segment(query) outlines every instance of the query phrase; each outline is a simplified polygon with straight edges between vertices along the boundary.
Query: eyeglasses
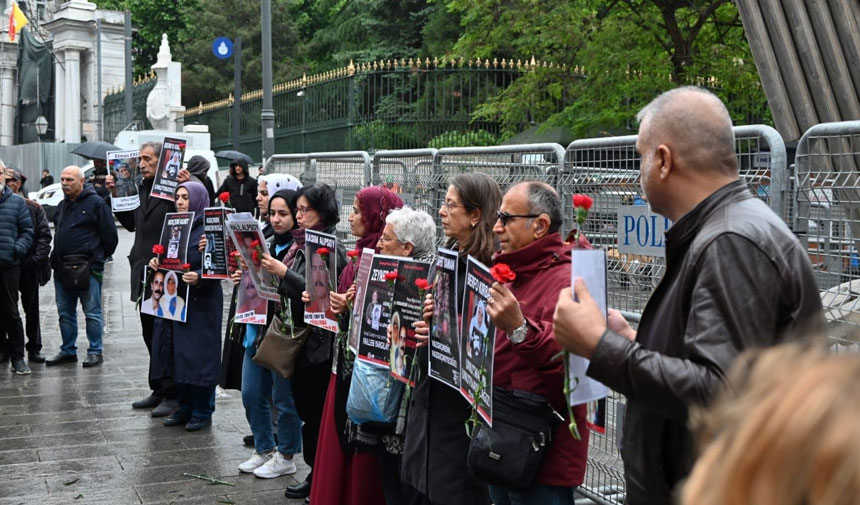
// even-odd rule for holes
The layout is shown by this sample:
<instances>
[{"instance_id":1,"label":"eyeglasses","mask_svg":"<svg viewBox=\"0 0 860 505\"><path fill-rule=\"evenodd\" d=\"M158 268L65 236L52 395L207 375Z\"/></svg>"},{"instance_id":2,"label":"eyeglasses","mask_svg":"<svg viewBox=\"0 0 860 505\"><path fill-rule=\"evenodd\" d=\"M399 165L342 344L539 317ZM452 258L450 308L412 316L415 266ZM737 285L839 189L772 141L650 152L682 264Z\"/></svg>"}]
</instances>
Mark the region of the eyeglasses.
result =
<instances>
[{"instance_id":1,"label":"eyeglasses","mask_svg":"<svg viewBox=\"0 0 860 505\"><path fill-rule=\"evenodd\" d=\"M453 201L447 200L441 204L441 207L449 210L455 208L465 208L465 205L456 204Z\"/></svg>"},{"instance_id":2,"label":"eyeglasses","mask_svg":"<svg viewBox=\"0 0 860 505\"><path fill-rule=\"evenodd\" d=\"M509 220L515 218L535 218L540 216L540 214L534 215L535 214L525 215L514 215L501 211L497 211L497 219L501 222L502 226L507 226Z\"/></svg>"},{"instance_id":3,"label":"eyeglasses","mask_svg":"<svg viewBox=\"0 0 860 505\"><path fill-rule=\"evenodd\" d=\"M296 210L296 214L305 214L313 211L315 209L313 209L309 207L297 207Z\"/></svg>"}]
</instances>

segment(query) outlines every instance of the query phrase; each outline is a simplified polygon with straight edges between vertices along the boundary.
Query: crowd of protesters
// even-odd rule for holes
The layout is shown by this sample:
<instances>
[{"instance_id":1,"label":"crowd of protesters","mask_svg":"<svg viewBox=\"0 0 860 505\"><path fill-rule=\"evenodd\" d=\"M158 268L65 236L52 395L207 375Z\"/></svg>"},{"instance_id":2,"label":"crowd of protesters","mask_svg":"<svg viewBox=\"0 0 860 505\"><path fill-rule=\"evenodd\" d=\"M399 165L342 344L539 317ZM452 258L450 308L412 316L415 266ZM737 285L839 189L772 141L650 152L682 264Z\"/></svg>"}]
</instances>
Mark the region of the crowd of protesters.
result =
<instances>
[{"instance_id":1,"label":"crowd of protesters","mask_svg":"<svg viewBox=\"0 0 860 505\"><path fill-rule=\"evenodd\" d=\"M148 198L161 146L146 142L140 151L141 206L115 216L135 237L130 256L132 301L141 298L143 271L159 267L151 251L167 211L195 211L188 257L190 269L182 275L194 301L185 323L140 314L144 340L150 353L149 380L151 394L132 405L166 418L163 424L195 431L210 426L215 407L215 386L241 390L253 451L237 469L264 479L297 473L295 457L301 454L310 471L303 481L286 487L285 496L317 505L478 505L574 504L574 490L584 482L589 442L585 405L566 407L562 350L590 359L587 374L627 397L621 449L629 504L712 503L816 503L814 492L831 498L820 503L840 505L860 496L856 422L838 413L837 401L823 401L810 422L839 419L856 438L830 437L841 461L855 460L838 474L841 493L832 492L808 475L826 470L793 465L787 481L776 476L807 443L790 419L804 408L802 397L792 406L781 405L791 395L839 395L858 379L857 357L830 359L812 344L823 328L820 297L806 251L785 224L740 181L731 120L723 103L708 91L687 87L665 92L640 112L637 150L641 155L641 186L652 209L674 221L667 233L666 271L634 331L617 310L604 315L581 279L571 288L571 248L590 245L582 235L562 237L562 200L554 188L542 182L524 181L502 192L495 180L479 171L453 176L438 210L444 237L437 237L433 216L405 206L399 196L382 185L358 190L348 219L358 260L365 249L432 263L438 241L459 254L457 303L463 306L467 257L513 269L515 279L492 284L485 311L495 326L493 384L501 391L525 393L548 404L557 417L535 473L527 480L485 482L471 473L469 420L473 410L459 392L430 377L426 363L435 301L429 293L423 301L423 319L416 323L418 380L400 396L393 423L353 423L346 406L354 373L365 373L331 331L304 325L304 309L311 299L306 290L305 230L334 234L342 217L334 189L323 183L306 186L290 175L270 174L251 179L246 162L234 162L222 187L238 211L257 211L269 244L261 266L276 279L280 302L269 301L267 324L230 324L222 344L223 299L219 280L201 279L202 210L214 201L213 189L199 180L200 166L180 171L175 202ZM20 261L48 261L38 230L38 207L29 207L7 187L0 196L0 244L0 276L5 339L2 350L18 373L23 373L23 329L16 308ZM66 233L64 223L93 206L88 215L97 222L93 238L91 291L77 291L88 317L89 367L101 362L101 331L90 334L90 317L100 322L101 308L90 310L104 259L116 248L116 230L102 199L82 184L82 174L70 167L61 176L66 200L55 233ZM291 331L307 335L290 379L254 361L257 345L276 314L290 314ZM336 282L329 301L342 329L347 329L356 293L357 265L338 244ZM762 446L747 463L744 450L766 431L783 454ZM74 333L68 327L56 362L75 361ZM81 250L55 249L50 262L56 273ZM807 345L762 353L753 366L739 356L793 341ZM791 363L807 365L803 392L792 388ZM243 276L241 267L231 275L235 286L227 318L232 321ZM57 306L73 307L76 300L57 279ZM737 377L736 398L718 394L729 377ZM829 470L832 461L810 449L800 452ZM767 430L771 414L783 412L783 430ZM61 330L75 321L61 308ZM856 415L857 395L845 403ZM31 339L30 359L40 351ZM581 427L577 438L570 427L572 421ZM791 493L776 489L791 481ZM115 183L109 175L104 184L109 191ZM694 426L703 445L696 448Z\"/></svg>"}]
</instances>

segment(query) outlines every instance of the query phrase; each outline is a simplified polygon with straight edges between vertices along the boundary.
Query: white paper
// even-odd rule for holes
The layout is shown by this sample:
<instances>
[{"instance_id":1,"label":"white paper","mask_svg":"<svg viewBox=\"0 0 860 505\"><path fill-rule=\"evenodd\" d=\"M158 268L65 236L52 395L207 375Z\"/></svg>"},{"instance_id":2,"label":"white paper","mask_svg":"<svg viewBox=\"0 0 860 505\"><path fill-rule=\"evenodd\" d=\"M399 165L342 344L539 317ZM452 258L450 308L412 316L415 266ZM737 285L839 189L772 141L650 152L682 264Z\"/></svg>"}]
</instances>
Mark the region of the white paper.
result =
<instances>
[{"instance_id":1,"label":"white paper","mask_svg":"<svg viewBox=\"0 0 860 505\"><path fill-rule=\"evenodd\" d=\"M583 279L591 295L603 313L605 318L607 311L606 266L606 251L601 249L572 249L571 288L578 277ZM571 354L569 358L570 400L571 405L577 405L594 401L607 396L609 388L597 381L585 375L590 362L585 358Z\"/></svg>"}]
</instances>

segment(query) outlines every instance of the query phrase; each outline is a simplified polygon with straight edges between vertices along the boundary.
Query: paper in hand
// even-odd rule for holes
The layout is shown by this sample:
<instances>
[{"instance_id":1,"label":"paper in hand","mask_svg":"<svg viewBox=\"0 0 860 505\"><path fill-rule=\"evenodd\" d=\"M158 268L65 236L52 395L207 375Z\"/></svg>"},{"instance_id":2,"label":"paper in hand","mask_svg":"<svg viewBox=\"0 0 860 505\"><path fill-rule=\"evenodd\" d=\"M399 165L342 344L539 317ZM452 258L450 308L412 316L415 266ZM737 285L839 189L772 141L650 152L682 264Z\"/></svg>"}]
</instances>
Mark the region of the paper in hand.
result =
<instances>
[{"instance_id":1,"label":"paper in hand","mask_svg":"<svg viewBox=\"0 0 860 505\"><path fill-rule=\"evenodd\" d=\"M606 267L606 251L601 249L573 249L572 253L571 286L573 287L577 278L583 279L590 294L606 318L607 310ZM570 398L571 405L577 405L597 400L606 397L609 389L604 385L585 375L590 361L582 357L571 354L569 358L569 373L571 389ZM574 291L574 300L578 301Z\"/></svg>"}]
</instances>

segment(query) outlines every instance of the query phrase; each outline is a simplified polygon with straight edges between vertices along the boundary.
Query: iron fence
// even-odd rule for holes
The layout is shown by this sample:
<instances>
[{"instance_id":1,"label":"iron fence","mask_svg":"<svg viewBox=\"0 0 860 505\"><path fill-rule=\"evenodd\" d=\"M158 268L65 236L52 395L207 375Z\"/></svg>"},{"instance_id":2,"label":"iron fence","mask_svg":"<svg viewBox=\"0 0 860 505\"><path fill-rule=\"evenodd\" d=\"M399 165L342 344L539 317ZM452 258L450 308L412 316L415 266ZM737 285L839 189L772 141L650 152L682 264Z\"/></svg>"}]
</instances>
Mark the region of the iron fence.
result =
<instances>
[{"instance_id":1,"label":"iron fence","mask_svg":"<svg viewBox=\"0 0 860 505\"><path fill-rule=\"evenodd\" d=\"M117 91L106 94L103 104L104 139L111 143L116 137L127 125L125 113L124 96L124 91ZM132 93L133 111L133 121L141 121L145 130L153 128L146 116L146 102L148 95L158 81L153 76L138 81L133 87Z\"/></svg>"},{"instance_id":2,"label":"iron fence","mask_svg":"<svg viewBox=\"0 0 860 505\"><path fill-rule=\"evenodd\" d=\"M437 149L413 149L411 150L386 150L378 151L373 155L372 164L371 183L375 185L383 184L399 195L405 204L413 208L423 210L433 217L438 226L435 237L437 245L444 241L437 212L444 196L444 191L435 170L434 159L437 153Z\"/></svg>"},{"instance_id":3,"label":"iron fence","mask_svg":"<svg viewBox=\"0 0 860 505\"><path fill-rule=\"evenodd\" d=\"M860 258L857 241L860 236L860 120L836 123L826 123L813 126L802 137L798 144L795 161L796 193L796 211L795 230L806 247L815 272L823 303L833 350L837 352L860 351Z\"/></svg>"}]
</instances>

